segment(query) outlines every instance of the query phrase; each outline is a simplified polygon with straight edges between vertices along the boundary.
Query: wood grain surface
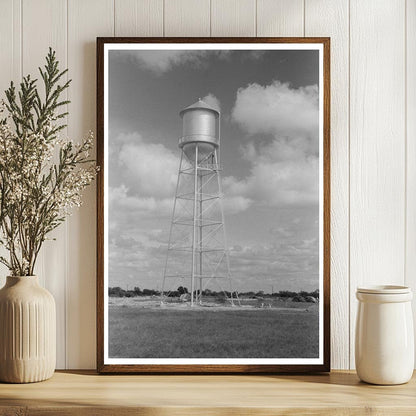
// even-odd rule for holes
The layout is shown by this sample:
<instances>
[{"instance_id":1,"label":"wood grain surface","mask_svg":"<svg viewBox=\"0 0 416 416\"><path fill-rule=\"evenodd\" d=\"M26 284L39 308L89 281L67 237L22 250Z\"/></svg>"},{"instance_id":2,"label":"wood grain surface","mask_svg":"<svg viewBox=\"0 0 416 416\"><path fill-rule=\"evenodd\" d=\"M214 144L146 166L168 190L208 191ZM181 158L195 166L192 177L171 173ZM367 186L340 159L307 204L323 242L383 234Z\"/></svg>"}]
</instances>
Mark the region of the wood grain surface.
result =
<instances>
[{"instance_id":1,"label":"wood grain surface","mask_svg":"<svg viewBox=\"0 0 416 416\"><path fill-rule=\"evenodd\" d=\"M329 375L303 376L291 375L277 376L99 376L92 372L57 372L50 380L40 383L20 385L0 384L0 415L92 415L182 415L262 415L266 416L281 415L361 415L365 414L386 415L416 415L416 381L414 377L409 384L397 386L377 386L361 383L353 372L334 372Z\"/></svg>"}]
</instances>

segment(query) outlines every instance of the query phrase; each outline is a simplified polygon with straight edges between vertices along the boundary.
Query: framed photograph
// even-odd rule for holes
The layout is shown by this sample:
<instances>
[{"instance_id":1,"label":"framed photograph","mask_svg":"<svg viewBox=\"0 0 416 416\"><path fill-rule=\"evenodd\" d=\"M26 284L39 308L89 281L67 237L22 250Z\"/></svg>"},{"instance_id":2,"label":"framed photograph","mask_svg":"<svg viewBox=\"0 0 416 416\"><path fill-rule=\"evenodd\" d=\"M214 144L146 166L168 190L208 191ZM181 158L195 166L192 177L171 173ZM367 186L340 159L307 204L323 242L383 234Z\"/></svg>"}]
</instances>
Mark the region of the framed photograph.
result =
<instances>
[{"instance_id":1,"label":"framed photograph","mask_svg":"<svg viewBox=\"0 0 416 416\"><path fill-rule=\"evenodd\" d=\"M97 162L100 166L97 197L97 355L98 371L104 373L261 373L330 371L330 353L330 43L329 38L97 38Z\"/></svg>"}]
</instances>

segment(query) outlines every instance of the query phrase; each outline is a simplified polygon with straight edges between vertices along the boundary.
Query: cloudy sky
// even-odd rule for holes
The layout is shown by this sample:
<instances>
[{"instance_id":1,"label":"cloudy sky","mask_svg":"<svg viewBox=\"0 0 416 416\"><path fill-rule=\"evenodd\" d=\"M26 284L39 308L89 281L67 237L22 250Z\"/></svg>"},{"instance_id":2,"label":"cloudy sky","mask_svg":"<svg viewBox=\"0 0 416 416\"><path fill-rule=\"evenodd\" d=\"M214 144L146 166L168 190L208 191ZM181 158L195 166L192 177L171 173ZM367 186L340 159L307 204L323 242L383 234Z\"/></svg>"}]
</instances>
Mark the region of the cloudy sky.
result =
<instances>
[{"instance_id":1,"label":"cloudy sky","mask_svg":"<svg viewBox=\"0 0 416 416\"><path fill-rule=\"evenodd\" d=\"M223 165L222 178L225 197L224 206L231 271L238 291L312 290L318 289L318 216L319 212L318 189L318 124L318 78L318 51L134 51L124 50L109 52L109 286L161 288L180 154L177 142L181 134L180 110L201 98L221 110L221 157Z\"/></svg>"}]
</instances>

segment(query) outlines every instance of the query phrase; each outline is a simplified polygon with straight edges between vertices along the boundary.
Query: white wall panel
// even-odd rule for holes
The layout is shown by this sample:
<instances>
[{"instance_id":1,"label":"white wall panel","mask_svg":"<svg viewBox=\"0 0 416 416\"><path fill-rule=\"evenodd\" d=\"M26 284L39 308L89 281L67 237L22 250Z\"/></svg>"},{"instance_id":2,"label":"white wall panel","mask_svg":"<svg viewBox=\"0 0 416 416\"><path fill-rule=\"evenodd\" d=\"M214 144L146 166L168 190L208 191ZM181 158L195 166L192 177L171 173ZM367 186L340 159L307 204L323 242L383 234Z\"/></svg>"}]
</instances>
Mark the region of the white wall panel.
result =
<instances>
[{"instance_id":1,"label":"white wall panel","mask_svg":"<svg viewBox=\"0 0 416 416\"><path fill-rule=\"evenodd\" d=\"M152 36L156 37L163 36L163 0L115 0L115 36L134 36L138 37L145 36L149 37Z\"/></svg>"},{"instance_id":2,"label":"white wall panel","mask_svg":"<svg viewBox=\"0 0 416 416\"><path fill-rule=\"evenodd\" d=\"M165 0L164 5L164 35L168 37L170 36L189 37L205 37L210 36L211 31L210 24L210 0Z\"/></svg>"},{"instance_id":3,"label":"white wall panel","mask_svg":"<svg viewBox=\"0 0 416 416\"><path fill-rule=\"evenodd\" d=\"M349 364L349 225L349 81L349 16L348 3L343 0L306 0L305 7L305 36L331 36L331 174L331 319L331 364L334 369L348 368Z\"/></svg>"},{"instance_id":4,"label":"white wall panel","mask_svg":"<svg viewBox=\"0 0 416 416\"><path fill-rule=\"evenodd\" d=\"M211 0L211 36L226 37L237 37L241 36L248 37L256 36L256 0Z\"/></svg>"},{"instance_id":5,"label":"white wall panel","mask_svg":"<svg viewBox=\"0 0 416 416\"><path fill-rule=\"evenodd\" d=\"M404 35L405 9L405 1L351 0L350 31L351 48L350 121L350 274L351 301L350 366L354 367L354 340L356 309L355 291L357 286L388 283L404 284L405 234L405 39Z\"/></svg>"},{"instance_id":6,"label":"white wall panel","mask_svg":"<svg viewBox=\"0 0 416 416\"><path fill-rule=\"evenodd\" d=\"M406 139L407 145L407 161L406 165L407 171L407 175L406 192L407 196L406 217L406 279L405 283L416 290L416 0L406 0L407 9L406 14L407 18L406 27L407 32L406 51L406 101L407 115L406 119L407 125ZM414 297L413 304L413 310L415 322L416 322L416 300Z\"/></svg>"},{"instance_id":7,"label":"white wall panel","mask_svg":"<svg viewBox=\"0 0 416 416\"><path fill-rule=\"evenodd\" d=\"M12 80L16 83L20 82L21 70L21 0L2 0L0 3L1 8L0 19L0 98L5 98L4 92L9 86Z\"/></svg>"},{"instance_id":8,"label":"white wall panel","mask_svg":"<svg viewBox=\"0 0 416 416\"><path fill-rule=\"evenodd\" d=\"M96 364L96 215L96 189L95 182L84 193L83 206L72 215L68 222L68 259L67 264L68 272L67 295L67 368L94 368ZM69 107L69 135L75 142L79 142L90 130L95 132L96 116L96 36L114 36L114 0L68 0L68 64L70 68L69 76L73 79L69 93L70 102Z\"/></svg>"},{"instance_id":9,"label":"white wall panel","mask_svg":"<svg viewBox=\"0 0 416 416\"><path fill-rule=\"evenodd\" d=\"M304 36L304 0L293 0L289 1L285 0L257 0L257 36L262 37L274 37L297 36Z\"/></svg>"},{"instance_id":10,"label":"white wall panel","mask_svg":"<svg viewBox=\"0 0 416 416\"><path fill-rule=\"evenodd\" d=\"M0 99L5 99L4 91L9 87L11 81L18 85L21 78L21 65L22 61L21 50L21 0L1 0L0 4L1 8L0 19ZM2 264L0 264L0 288L4 285L9 270ZM9 257L6 251L0 250L2 256Z\"/></svg>"},{"instance_id":11,"label":"white wall panel","mask_svg":"<svg viewBox=\"0 0 416 416\"><path fill-rule=\"evenodd\" d=\"M31 74L36 78L40 78L38 67L44 65L49 46L56 51L57 58L60 62L60 68L64 69L67 65L67 33L66 0L40 0L36 1L22 0L22 67L23 75ZM49 235L49 240L55 237L56 241L45 241L39 256L36 273L39 277L40 282L53 294L56 303L57 317L57 368L64 368L66 360L66 295L65 291L67 275L66 263L68 259L67 252L67 224L64 224ZM61 133L64 136L68 130L64 129Z\"/></svg>"},{"instance_id":12,"label":"white wall panel","mask_svg":"<svg viewBox=\"0 0 416 416\"><path fill-rule=\"evenodd\" d=\"M68 65L73 82L68 95L71 100L68 133L77 142L91 129L95 131L95 44L97 36L256 36L327 36L331 36L332 93L331 118L332 162L332 260L332 364L334 368L354 367L354 329L356 309L355 286L385 282L416 285L416 126L416 0L228 0L0 0L0 90L4 90L11 79L18 81L22 74L31 73L37 76L37 67L42 64L49 46L56 50L62 69ZM58 368L95 368L95 185L85 192L84 205L54 235L58 241L47 242L40 258L37 270L43 284L54 294L57 305L58 339ZM1 271L3 284L6 271Z\"/></svg>"}]
</instances>

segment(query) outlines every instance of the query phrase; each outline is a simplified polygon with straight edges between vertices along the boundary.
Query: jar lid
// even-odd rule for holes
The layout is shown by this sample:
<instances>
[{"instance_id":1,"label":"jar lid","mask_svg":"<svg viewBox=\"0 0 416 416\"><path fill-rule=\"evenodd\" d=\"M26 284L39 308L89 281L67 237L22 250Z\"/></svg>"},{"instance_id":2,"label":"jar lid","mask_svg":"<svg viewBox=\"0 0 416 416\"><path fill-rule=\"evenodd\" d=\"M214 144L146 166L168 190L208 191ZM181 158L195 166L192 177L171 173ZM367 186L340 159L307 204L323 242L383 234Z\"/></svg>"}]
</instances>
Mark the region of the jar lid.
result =
<instances>
[{"instance_id":1,"label":"jar lid","mask_svg":"<svg viewBox=\"0 0 416 416\"><path fill-rule=\"evenodd\" d=\"M358 293L383 294L400 294L411 293L411 289L410 288L406 286L392 285L376 285L374 286L362 287L358 287L357 290Z\"/></svg>"}]
</instances>

